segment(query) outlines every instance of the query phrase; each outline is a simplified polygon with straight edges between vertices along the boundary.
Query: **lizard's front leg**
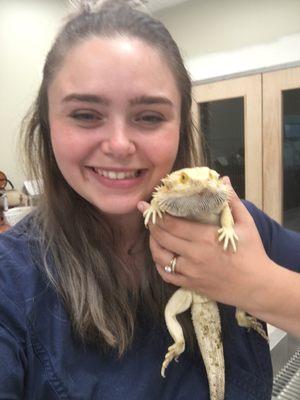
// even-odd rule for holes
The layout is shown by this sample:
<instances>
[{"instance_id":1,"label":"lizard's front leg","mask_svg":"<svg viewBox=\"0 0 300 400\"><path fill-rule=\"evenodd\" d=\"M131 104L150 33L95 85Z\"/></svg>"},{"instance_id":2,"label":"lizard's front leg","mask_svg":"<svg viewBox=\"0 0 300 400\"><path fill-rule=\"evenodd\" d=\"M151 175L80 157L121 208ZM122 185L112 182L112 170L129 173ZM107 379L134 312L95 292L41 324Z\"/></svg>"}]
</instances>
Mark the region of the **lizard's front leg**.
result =
<instances>
[{"instance_id":1,"label":"lizard's front leg","mask_svg":"<svg viewBox=\"0 0 300 400\"><path fill-rule=\"evenodd\" d=\"M162 365L161 371L161 375L165 378L165 370L173 359L177 360L178 356L184 351L185 347L185 342L182 328L175 316L187 310L191 306L192 300L192 294L190 290L183 288L179 288L172 296L169 300L166 306L165 311L165 317L166 323L168 330L174 341L174 344L169 347L164 361Z\"/></svg>"},{"instance_id":2,"label":"lizard's front leg","mask_svg":"<svg viewBox=\"0 0 300 400\"><path fill-rule=\"evenodd\" d=\"M157 219L157 217L162 218L164 212L158 203L155 199L152 199L152 200L149 207L144 211L143 215L144 219L144 223L147 228L148 226L149 221L150 221L154 224L156 223Z\"/></svg>"},{"instance_id":3,"label":"lizard's front leg","mask_svg":"<svg viewBox=\"0 0 300 400\"><path fill-rule=\"evenodd\" d=\"M234 222L230 208L228 204L229 203L226 203L220 215L220 223L221 227L218 231L219 235L219 241L224 241L223 249L226 250L228 246L229 242L231 244L234 251L235 253L237 249L236 246L236 241L238 241L238 238L235 232L234 227Z\"/></svg>"}]
</instances>

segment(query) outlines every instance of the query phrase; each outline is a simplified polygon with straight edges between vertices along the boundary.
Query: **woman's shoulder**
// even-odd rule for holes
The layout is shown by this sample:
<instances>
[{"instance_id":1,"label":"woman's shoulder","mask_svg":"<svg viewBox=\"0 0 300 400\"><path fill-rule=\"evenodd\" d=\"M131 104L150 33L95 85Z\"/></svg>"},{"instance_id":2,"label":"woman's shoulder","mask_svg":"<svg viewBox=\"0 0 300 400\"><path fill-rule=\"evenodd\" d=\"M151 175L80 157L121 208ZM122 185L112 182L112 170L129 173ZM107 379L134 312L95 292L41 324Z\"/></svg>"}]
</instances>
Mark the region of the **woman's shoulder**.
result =
<instances>
[{"instance_id":1,"label":"woman's shoulder","mask_svg":"<svg viewBox=\"0 0 300 400\"><path fill-rule=\"evenodd\" d=\"M34 237L34 230L33 226L32 217L26 217L17 224L4 232L0 236L0 255L1 259L5 258L9 258L13 259L22 256L24 256L27 251L28 253L28 244L30 239Z\"/></svg>"},{"instance_id":2,"label":"woman's shoulder","mask_svg":"<svg viewBox=\"0 0 300 400\"><path fill-rule=\"evenodd\" d=\"M298 232L287 229L283 226L271 218L252 203L248 201L242 201L252 216L261 237L265 250L271 259L280 265L284 266L292 270L300 271L300 233Z\"/></svg>"},{"instance_id":3,"label":"woman's shoulder","mask_svg":"<svg viewBox=\"0 0 300 400\"><path fill-rule=\"evenodd\" d=\"M0 291L2 295L7 297L25 312L29 303L28 299L33 298L45 285L45 281L38 261L40 252L39 247L38 234L32 218L29 216L13 227L4 233L0 234Z\"/></svg>"}]
</instances>

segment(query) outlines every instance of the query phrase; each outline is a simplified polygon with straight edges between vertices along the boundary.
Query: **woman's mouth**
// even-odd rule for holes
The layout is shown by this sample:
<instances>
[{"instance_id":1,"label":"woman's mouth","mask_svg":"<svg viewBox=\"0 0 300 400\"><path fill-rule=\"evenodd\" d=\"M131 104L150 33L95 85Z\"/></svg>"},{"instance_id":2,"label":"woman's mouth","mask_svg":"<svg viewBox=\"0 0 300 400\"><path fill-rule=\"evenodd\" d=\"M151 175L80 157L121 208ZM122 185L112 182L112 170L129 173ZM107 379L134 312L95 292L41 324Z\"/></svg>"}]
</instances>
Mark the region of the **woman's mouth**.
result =
<instances>
[{"instance_id":1,"label":"woman's mouth","mask_svg":"<svg viewBox=\"0 0 300 400\"><path fill-rule=\"evenodd\" d=\"M132 189L140 185L145 180L147 169L128 169L114 168L114 169L95 167L88 166L87 168L91 173L93 178L100 184L105 187L112 189L122 190L127 189Z\"/></svg>"},{"instance_id":2,"label":"woman's mouth","mask_svg":"<svg viewBox=\"0 0 300 400\"><path fill-rule=\"evenodd\" d=\"M132 179L136 178L141 175L142 171L141 169L134 170L128 171L120 171L104 169L93 167L91 167L92 171L99 175L112 180L121 180Z\"/></svg>"}]
</instances>

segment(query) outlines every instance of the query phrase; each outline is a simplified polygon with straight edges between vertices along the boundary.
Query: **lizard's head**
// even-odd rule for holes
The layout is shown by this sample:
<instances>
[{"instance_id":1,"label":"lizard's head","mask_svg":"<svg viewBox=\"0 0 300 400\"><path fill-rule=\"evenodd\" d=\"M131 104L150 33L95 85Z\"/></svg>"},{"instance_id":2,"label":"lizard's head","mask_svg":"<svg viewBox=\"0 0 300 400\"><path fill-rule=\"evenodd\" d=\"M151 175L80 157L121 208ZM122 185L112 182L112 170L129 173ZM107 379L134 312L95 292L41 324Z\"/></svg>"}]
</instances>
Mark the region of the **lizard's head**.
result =
<instances>
[{"instance_id":1,"label":"lizard's head","mask_svg":"<svg viewBox=\"0 0 300 400\"><path fill-rule=\"evenodd\" d=\"M190 194L192 195L196 193L200 194L207 191L210 193L218 193L222 192L223 194L228 193L228 189L226 185L221 181L220 176L217 172L207 167L195 167L193 168L185 168L174 172L168 175L162 179L162 188L170 194L177 194L179 195L183 193L187 196Z\"/></svg>"},{"instance_id":2,"label":"lizard's head","mask_svg":"<svg viewBox=\"0 0 300 400\"><path fill-rule=\"evenodd\" d=\"M215 171L207 167L195 167L193 168L186 168L172 172L161 180L161 185L157 187L153 195L154 200L159 204L160 208L175 216L184 216L193 219L197 218L202 213L208 214L213 213L218 213L228 199L229 195L229 189L222 181L219 174Z\"/></svg>"}]
</instances>

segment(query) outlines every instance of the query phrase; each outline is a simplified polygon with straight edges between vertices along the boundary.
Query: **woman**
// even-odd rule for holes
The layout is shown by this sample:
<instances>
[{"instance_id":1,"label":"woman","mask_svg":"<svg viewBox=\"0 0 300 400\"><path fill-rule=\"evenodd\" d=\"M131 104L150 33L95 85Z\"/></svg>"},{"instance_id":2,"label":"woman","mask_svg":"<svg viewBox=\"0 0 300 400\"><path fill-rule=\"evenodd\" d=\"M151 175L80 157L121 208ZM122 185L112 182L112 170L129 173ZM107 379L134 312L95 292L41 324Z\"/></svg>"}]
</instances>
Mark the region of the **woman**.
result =
<instances>
[{"instance_id":1,"label":"woman","mask_svg":"<svg viewBox=\"0 0 300 400\"><path fill-rule=\"evenodd\" d=\"M163 25L148 15L133 9L120 0L108 0L99 9L91 10L86 7L66 23L48 54L38 98L25 124L24 135L30 167L36 177L43 177L44 195L36 212L0 237L0 383L0 399L99 399L103 400L140 399L209 399L207 378L201 356L197 347L189 314L183 316L183 323L188 345L179 362L169 366L165 380L160 375L161 364L171 339L165 327L163 312L166 302L177 287L164 282L155 269L149 245L149 233L144 229L142 216L136 207L139 202L150 199L154 187L167 172L182 167L191 166L197 161L191 126L191 84L176 45ZM220 305L226 366L226 400L271 399L272 374L268 344L257 333L240 328L235 321L233 307ZM156 255L166 250L151 245L154 259L164 265L168 264L171 253ZM260 219L268 219L261 212L253 211ZM290 260L300 268L299 260Z\"/></svg>"}]
</instances>

